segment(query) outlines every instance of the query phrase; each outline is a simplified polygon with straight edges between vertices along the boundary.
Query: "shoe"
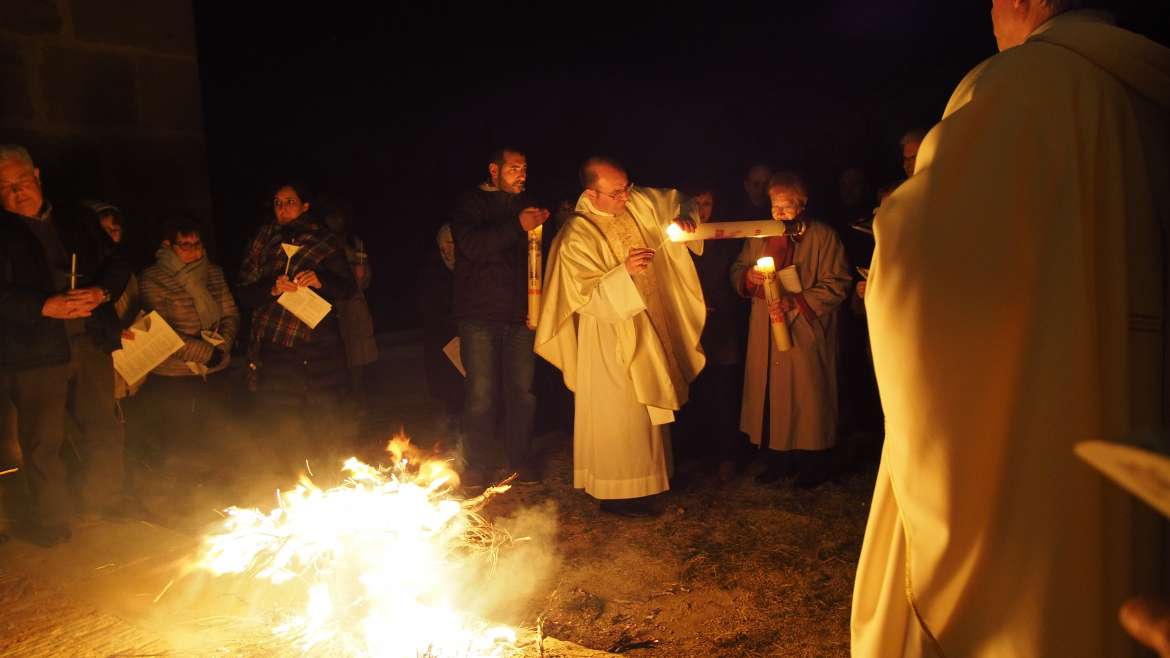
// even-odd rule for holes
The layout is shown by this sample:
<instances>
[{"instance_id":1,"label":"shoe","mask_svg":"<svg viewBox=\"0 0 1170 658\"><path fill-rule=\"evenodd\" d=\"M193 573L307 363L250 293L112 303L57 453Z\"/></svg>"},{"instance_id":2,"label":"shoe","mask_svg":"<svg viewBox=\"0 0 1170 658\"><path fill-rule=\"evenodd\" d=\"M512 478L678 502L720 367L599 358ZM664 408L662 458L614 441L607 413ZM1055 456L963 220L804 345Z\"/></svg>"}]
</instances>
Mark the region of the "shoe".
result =
<instances>
[{"instance_id":1,"label":"shoe","mask_svg":"<svg viewBox=\"0 0 1170 658\"><path fill-rule=\"evenodd\" d=\"M112 503L106 505L97 511L97 515L103 519L117 521L148 519L151 515L138 499L128 496L122 496Z\"/></svg>"},{"instance_id":2,"label":"shoe","mask_svg":"<svg viewBox=\"0 0 1170 658\"><path fill-rule=\"evenodd\" d=\"M460 485L466 489L481 489L485 486L486 478L482 470L472 467L468 467L460 475Z\"/></svg>"},{"instance_id":3,"label":"shoe","mask_svg":"<svg viewBox=\"0 0 1170 658\"><path fill-rule=\"evenodd\" d=\"M725 483L735 478L738 472L737 464L732 460L724 460L719 464L718 471L718 478L721 482Z\"/></svg>"},{"instance_id":4,"label":"shoe","mask_svg":"<svg viewBox=\"0 0 1170 658\"><path fill-rule=\"evenodd\" d=\"M795 481L795 486L802 489L813 489L830 480L831 476L826 472L805 472L800 474Z\"/></svg>"},{"instance_id":5,"label":"shoe","mask_svg":"<svg viewBox=\"0 0 1170 658\"><path fill-rule=\"evenodd\" d=\"M654 506L645 498L633 498L635 499L602 500L600 507L601 511L629 518L649 518L661 515L662 510Z\"/></svg>"},{"instance_id":6,"label":"shoe","mask_svg":"<svg viewBox=\"0 0 1170 658\"><path fill-rule=\"evenodd\" d=\"M30 542L38 546L45 548L49 548L66 542L70 540L73 535L69 526L65 524L56 524L48 525L32 524L26 527L26 535Z\"/></svg>"},{"instance_id":7,"label":"shoe","mask_svg":"<svg viewBox=\"0 0 1170 658\"><path fill-rule=\"evenodd\" d=\"M788 470L777 464L769 464L766 469L755 477L754 481L759 484L771 484L780 480L789 475Z\"/></svg>"},{"instance_id":8,"label":"shoe","mask_svg":"<svg viewBox=\"0 0 1170 658\"><path fill-rule=\"evenodd\" d=\"M533 485L540 484L542 481L540 469L529 463L523 463L517 469L515 483L521 485Z\"/></svg>"}]
</instances>

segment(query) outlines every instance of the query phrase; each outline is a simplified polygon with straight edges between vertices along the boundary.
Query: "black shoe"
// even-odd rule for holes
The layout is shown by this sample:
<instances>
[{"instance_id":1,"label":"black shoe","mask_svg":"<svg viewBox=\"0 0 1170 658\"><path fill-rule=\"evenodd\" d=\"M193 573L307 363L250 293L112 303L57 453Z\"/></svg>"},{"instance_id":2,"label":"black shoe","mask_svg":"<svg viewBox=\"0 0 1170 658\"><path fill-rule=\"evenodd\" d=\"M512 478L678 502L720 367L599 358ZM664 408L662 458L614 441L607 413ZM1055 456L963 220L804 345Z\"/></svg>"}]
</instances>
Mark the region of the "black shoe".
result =
<instances>
[{"instance_id":1,"label":"black shoe","mask_svg":"<svg viewBox=\"0 0 1170 658\"><path fill-rule=\"evenodd\" d=\"M790 475L789 470L778 463L770 463L763 472L757 475L754 479L756 483L763 484L772 484Z\"/></svg>"},{"instance_id":2,"label":"black shoe","mask_svg":"<svg viewBox=\"0 0 1170 658\"><path fill-rule=\"evenodd\" d=\"M65 524L42 525L38 524L33 524L26 527L25 533L29 541L38 546L45 548L49 548L66 542L70 540L73 535L69 526Z\"/></svg>"},{"instance_id":3,"label":"black shoe","mask_svg":"<svg viewBox=\"0 0 1170 658\"><path fill-rule=\"evenodd\" d=\"M831 478L830 473L823 471L809 472L801 473L797 478L795 482L795 486L802 489L813 489L830 480Z\"/></svg>"},{"instance_id":4,"label":"black shoe","mask_svg":"<svg viewBox=\"0 0 1170 658\"><path fill-rule=\"evenodd\" d=\"M542 481L540 469L529 463L522 463L516 470L516 478L513 483L520 485L533 485L540 484Z\"/></svg>"},{"instance_id":5,"label":"black shoe","mask_svg":"<svg viewBox=\"0 0 1170 658\"><path fill-rule=\"evenodd\" d=\"M138 499L128 496L124 496L98 510L97 515L104 519L118 521L148 519L152 516Z\"/></svg>"},{"instance_id":6,"label":"black shoe","mask_svg":"<svg viewBox=\"0 0 1170 658\"><path fill-rule=\"evenodd\" d=\"M645 498L636 498L632 499L602 500L600 506L601 511L629 518L649 518L661 515L662 510L656 507Z\"/></svg>"},{"instance_id":7,"label":"black shoe","mask_svg":"<svg viewBox=\"0 0 1170 658\"><path fill-rule=\"evenodd\" d=\"M486 480L486 478L482 470L472 467L467 467L460 476L460 484L464 489L475 490L484 488Z\"/></svg>"}]
</instances>

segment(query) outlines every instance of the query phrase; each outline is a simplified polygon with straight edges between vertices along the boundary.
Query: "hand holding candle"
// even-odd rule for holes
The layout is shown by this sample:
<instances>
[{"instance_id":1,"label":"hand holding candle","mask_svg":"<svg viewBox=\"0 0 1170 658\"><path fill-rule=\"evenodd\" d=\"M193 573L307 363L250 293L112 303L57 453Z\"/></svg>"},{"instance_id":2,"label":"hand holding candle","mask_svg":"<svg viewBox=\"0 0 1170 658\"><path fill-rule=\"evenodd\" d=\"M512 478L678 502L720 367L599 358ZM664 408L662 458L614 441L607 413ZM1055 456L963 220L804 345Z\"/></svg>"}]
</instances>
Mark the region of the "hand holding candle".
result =
<instances>
[{"instance_id":1,"label":"hand holding candle","mask_svg":"<svg viewBox=\"0 0 1170 658\"><path fill-rule=\"evenodd\" d=\"M541 251L542 241L542 224L528 231L528 250L527 255L528 269L527 273L528 291L528 304L527 325L529 329L535 330L540 316L542 288L542 255Z\"/></svg>"},{"instance_id":2,"label":"hand holding candle","mask_svg":"<svg viewBox=\"0 0 1170 658\"><path fill-rule=\"evenodd\" d=\"M781 299L774 261L773 257L763 257L758 259L755 268L762 276L766 299L769 304L771 329L774 342L778 351L788 351L792 346L791 336L783 313L779 309Z\"/></svg>"}]
</instances>

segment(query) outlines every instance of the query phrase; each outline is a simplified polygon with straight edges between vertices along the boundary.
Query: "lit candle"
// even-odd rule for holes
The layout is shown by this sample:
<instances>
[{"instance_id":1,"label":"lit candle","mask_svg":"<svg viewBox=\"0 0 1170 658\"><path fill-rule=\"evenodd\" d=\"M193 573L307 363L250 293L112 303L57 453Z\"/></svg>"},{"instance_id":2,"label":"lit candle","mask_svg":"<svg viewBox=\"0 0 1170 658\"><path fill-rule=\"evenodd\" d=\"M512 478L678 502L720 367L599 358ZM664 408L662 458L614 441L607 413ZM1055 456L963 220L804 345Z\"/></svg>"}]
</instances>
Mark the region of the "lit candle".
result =
<instances>
[{"instance_id":1,"label":"lit candle","mask_svg":"<svg viewBox=\"0 0 1170 658\"><path fill-rule=\"evenodd\" d=\"M775 345L778 351L788 351L792 346L791 336L783 313L778 312L772 313L770 308L773 301L780 299L779 285L777 279L774 259L769 256L758 258L755 268L764 278L765 298L769 305L771 331Z\"/></svg>"},{"instance_id":2,"label":"lit candle","mask_svg":"<svg viewBox=\"0 0 1170 658\"><path fill-rule=\"evenodd\" d=\"M528 306L527 325L529 329L535 330L540 316L542 288L542 255L541 251L543 226L541 225L528 232L528 250L527 255L528 269L527 273L528 289Z\"/></svg>"}]
</instances>

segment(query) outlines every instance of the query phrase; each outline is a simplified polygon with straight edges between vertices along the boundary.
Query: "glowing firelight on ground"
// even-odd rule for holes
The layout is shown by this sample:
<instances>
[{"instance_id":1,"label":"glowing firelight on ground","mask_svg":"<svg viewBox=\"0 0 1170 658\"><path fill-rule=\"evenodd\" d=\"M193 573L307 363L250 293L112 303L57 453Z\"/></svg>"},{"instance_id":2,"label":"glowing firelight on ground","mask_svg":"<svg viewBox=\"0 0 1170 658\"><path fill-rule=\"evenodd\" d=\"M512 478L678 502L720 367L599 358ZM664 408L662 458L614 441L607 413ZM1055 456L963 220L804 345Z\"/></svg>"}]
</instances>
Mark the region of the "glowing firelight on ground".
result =
<instances>
[{"instance_id":1,"label":"glowing firelight on ground","mask_svg":"<svg viewBox=\"0 0 1170 658\"><path fill-rule=\"evenodd\" d=\"M278 494L280 506L266 513L256 509L228 508L222 530L207 537L197 568L216 574L244 574L299 593L304 605L272 629L302 651L326 650L331 655L389 658L498 658L517 654L515 633L507 627L493 628L458 610L458 572L473 560L481 571L491 568L497 549L514 540L505 532L495 529L477 513L491 496L508 490L507 483L492 487L475 499L457 500L450 495L457 476L443 460L414 460L408 440L396 436L387 447L394 462L388 467L372 467L352 457L343 464L348 479L336 488L320 489L306 478L292 491Z\"/></svg>"}]
</instances>

